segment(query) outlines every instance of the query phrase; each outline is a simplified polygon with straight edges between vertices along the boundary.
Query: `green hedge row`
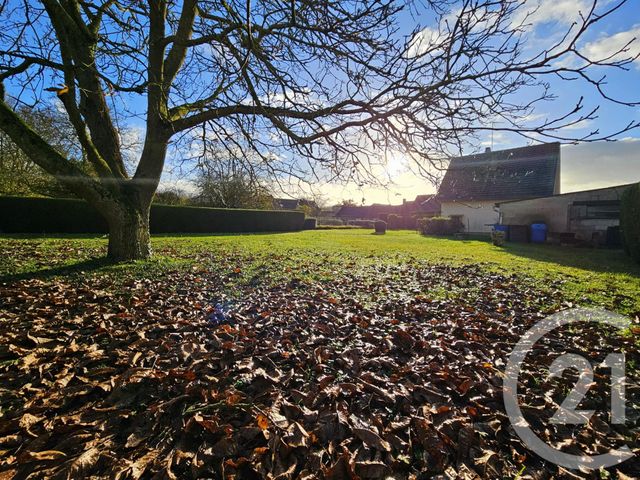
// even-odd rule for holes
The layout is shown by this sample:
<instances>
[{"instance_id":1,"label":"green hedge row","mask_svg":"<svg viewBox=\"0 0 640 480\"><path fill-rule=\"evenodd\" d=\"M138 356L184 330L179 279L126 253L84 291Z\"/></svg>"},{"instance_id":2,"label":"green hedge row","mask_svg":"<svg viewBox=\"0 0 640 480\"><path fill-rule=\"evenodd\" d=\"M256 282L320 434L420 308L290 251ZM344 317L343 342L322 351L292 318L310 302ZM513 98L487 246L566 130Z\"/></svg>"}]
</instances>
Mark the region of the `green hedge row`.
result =
<instances>
[{"instance_id":1,"label":"green hedge row","mask_svg":"<svg viewBox=\"0 0 640 480\"><path fill-rule=\"evenodd\" d=\"M303 226L304 231L305 230L313 230L317 228L317 219L315 218L305 218Z\"/></svg>"},{"instance_id":2,"label":"green hedge row","mask_svg":"<svg viewBox=\"0 0 640 480\"><path fill-rule=\"evenodd\" d=\"M386 218L387 225L389 229L415 229L417 224L417 220L415 216L407 215L389 214Z\"/></svg>"},{"instance_id":3,"label":"green hedge row","mask_svg":"<svg viewBox=\"0 0 640 480\"><path fill-rule=\"evenodd\" d=\"M421 219L418 222L418 228L421 233L425 235L451 235L464 231L464 226L459 217L455 216L453 217L433 217Z\"/></svg>"},{"instance_id":4,"label":"green hedge row","mask_svg":"<svg viewBox=\"0 0 640 480\"><path fill-rule=\"evenodd\" d=\"M150 228L152 233L236 233L298 231L304 227L304 213L292 211L249 210L157 205L151 205ZM107 223L101 215L85 202L80 200L18 197L0 197L0 232L7 233L107 233Z\"/></svg>"},{"instance_id":5,"label":"green hedge row","mask_svg":"<svg viewBox=\"0 0 640 480\"><path fill-rule=\"evenodd\" d=\"M640 263L640 184L636 184L625 190L621 198L620 224L624 247L626 252L636 261Z\"/></svg>"}]
</instances>

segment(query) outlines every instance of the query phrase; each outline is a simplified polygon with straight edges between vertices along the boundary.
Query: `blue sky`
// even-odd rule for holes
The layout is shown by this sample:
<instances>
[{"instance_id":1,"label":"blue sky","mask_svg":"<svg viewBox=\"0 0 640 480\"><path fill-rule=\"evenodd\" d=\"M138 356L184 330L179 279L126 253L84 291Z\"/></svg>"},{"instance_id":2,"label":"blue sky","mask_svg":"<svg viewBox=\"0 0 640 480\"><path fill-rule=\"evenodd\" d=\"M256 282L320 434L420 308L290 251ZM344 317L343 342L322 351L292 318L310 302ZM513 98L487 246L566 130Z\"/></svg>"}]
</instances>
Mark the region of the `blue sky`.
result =
<instances>
[{"instance_id":1,"label":"blue sky","mask_svg":"<svg viewBox=\"0 0 640 480\"><path fill-rule=\"evenodd\" d=\"M636 129L617 136L617 142L584 143L577 145L562 145L561 191L566 192L640 181L640 131ZM551 89L557 100L540 104L532 116L536 119L553 118L573 107L584 96L584 110L599 107L597 118L575 126L561 133L576 138L598 130L602 136L622 129L632 120L640 121L640 106L630 107L606 101L591 87L582 82L567 82L550 79ZM435 192L437 187L427 180L411 172L406 161L400 154L390 161L389 171L392 183L385 188L336 184L323 184L304 187L307 192L321 193L330 204L345 199L368 203L400 203L403 198L410 199L419 194ZM621 48L632 39L637 38L630 48L629 54L640 53L640 0L629 0L627 4L595 26L582 40L581 47L594 58L604 58ZM529 48L538 50L567 29L590 4L592 0L526 0L526 10L534 13L529 19L532 24L528 39ZM640 58L625 71L608 69L597 72L607 77L606 94L623 101L640 101ZM484 150L487 146L497 149L511 148L532 143L514 134L496 133L485 137L463 154ZM403 27L409 32L418 22L422 27L431 28L435 25L432 18L413 18L407 14ZM178 176L168 174L165 179L167 185L177 184L188 189L188 182ZM598 10L617 3L612 0L599 0ZM298 191L292 190L291 195L299 195Z\"/></svg>"},{"instance_id":2,"label":"blue sky","mask_svg":"<svg viewBox=\"0 0 640 480\"><path fill-rule=\"evenodd\" d=\"M620 134L616 142L562 146L562 192L640 181L640 131L636 130ZM582 82L563 82L550 79L551 89L558 99L540 105L532 115L534 119L554 118L572 107L580 97L584 97L585 110L599 106L598 118L584 123L564 132L569 136L578 137L597 130L603 135L623 128L632 120L640 121L640 107L629 107L608 102L599 96L595 90ZM436 187L427 180L410 172L406 160L400 154L392 156L388 170L393 183L386 188L360 187L354 185L320 184L305 187L307 192L321 192L329 203L347 199L358 201L399 203L403 198L410 199L418 194L434 192ZM633 39L638 38L630 48L630 54L640 53L640 0L629 0L624 6L598 24L584 37L580 46L589 54L596 58L603 58ZM526 44L533 50L538 51L567 29L590 4L593 0L526 0L525 11L534 12L528 21L532 24ZM640 101L640 60L636 60L627 71L606 70L601 73L607 76L606 93L621 100ZM462 154L470 154L490 146L494 149L500 149L526 145L528 140L513 134L497 133L483 136ZM130 145L130 157L134 159L139 151L144 133L144 119L139 117L129 123L130 129L124 137ZM178 186L190 191L189 178L175 168L175 163L169 159L162 182L163 186ZM433 17L414 17L408 14L403 17L402 32L410 32L418 22L421 28L435 28ZM111 101L129 106L140 113L145 99L124 96L111 96ZM598 0L599 10L615 4L619 0ZM291 195L301 196L300 192L291 189ZM12 85L9 90L18 90L20 85Z\"/></svg>"},{"instance_id":3,"label":"blue sky","mask_svg":"<svg viewBox=\"0 0 640 480\"><path fill-rule=\"evenodd\" d=\"M640 130L636 129L618 135L616 142L583 143L578 145L562 145L561 192L568 192L640 181ZM599 106L598 117L565 131L568 136L577 137L596 131L602 135L623 129L631 120L640 120L640 106L631 107L608 102L598 95L594 89L580 82L567 82L550 80L551 89L558 99L539 106L534 115L538 118L552 118L576 104L580 97L584 97L585 110ZM638 38L630 47L630 54L640 53L640 0L630 0L621 8L596 26L584 37L581 45L585 51L597 58L604 58L633 39ZM349 198L359 202L364 199L365 203L400 203L403 198L412 199L416 194L436 192L435 186L410 172L402 158L395 158L391 169L394 183L387 188L359 188L353 185L323 185L322 190L331 201ZM529 37L531 48L538 48L572 23L580 9L585 9L591 0L527 0L527 7L537 8L532 18L533 25ZM625 101L640 101L640 58L626 71L603 69L601 73L607 77L606 93L614 98ZM485 136L475 148L462 153L469 154L491 146L495 150L527 145L527 140L513 134L497 133ZM600 0L599 9L616 3L611 0Z\"/></svg>"}]
</instances>

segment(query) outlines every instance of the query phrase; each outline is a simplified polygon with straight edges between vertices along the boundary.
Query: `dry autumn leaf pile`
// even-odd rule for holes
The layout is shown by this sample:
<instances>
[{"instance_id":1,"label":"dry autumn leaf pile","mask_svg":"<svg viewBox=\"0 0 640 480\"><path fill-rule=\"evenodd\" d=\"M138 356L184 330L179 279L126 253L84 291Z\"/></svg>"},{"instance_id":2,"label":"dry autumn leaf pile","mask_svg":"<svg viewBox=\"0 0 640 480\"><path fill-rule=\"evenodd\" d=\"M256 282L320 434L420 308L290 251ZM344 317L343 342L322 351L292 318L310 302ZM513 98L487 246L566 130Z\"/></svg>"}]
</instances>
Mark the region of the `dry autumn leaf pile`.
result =
<instances>
[{"instance_id":1,"label":"dry autumn leaf pile","mask_svg":"<svg viewBox=\"0 0 640 480\"><path fill-rule=\"evenodd\" d=\"M433 266L419 263L397 267L372 266L367 270L339 272L333 280L312 282L295 279L279 285L252 283L225 287L241 267L235 265L226 273L209 269L168 271L152 278L137 278L115 287L112 278L102 275L14 281L0 285L2 304L0 351L0 478L252 478L295 479L439 478L443 479L512 478L522 471L522 478L576 478L589 474L566 472L533 456L511 430L501 399L501 374L508 354L520 334L546 313L546 305L562 302L557 294L532 290L519 278L488 274L477 268ZM633 337L616 337L595 328L580 332L564 330L547 339L547 345L535 351L523 376L523 409L539 434L569 451L600 452L610 438L639 450L638 410L629 412L629 424L612 429L606 422L607 383L600 381L586 401L601 411L587 426L569 431L548 428L542 420L557 407L571 378L544 381L543 371L553 359L547 352L589 352L595 365L608 351L607 344L626 349L629 360L639 361ZM618 468L629 476L640 470L637 458ZM430 298L429 291L457 291L455 298ZM627 393L631 405L638 403L638 388L630 386Z\"/></svg>"}]
</instances>

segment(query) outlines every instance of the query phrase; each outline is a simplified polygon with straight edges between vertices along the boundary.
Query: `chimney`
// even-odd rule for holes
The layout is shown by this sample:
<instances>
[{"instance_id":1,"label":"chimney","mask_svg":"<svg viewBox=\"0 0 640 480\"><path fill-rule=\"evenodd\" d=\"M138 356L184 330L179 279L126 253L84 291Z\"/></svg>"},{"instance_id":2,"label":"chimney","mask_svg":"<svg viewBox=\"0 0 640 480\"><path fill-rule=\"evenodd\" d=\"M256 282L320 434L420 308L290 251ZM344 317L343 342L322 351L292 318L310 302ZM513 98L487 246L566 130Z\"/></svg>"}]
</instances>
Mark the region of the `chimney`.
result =
<instances>
[{"instance_id":1,"label":"chimney","mask_svg":"<svg viewBox=\"0 0 640 480\"><path fill-rule=\"evenodd\" d=\"M485 153L489 153L491 152L491 148L490 147L486 147L485 149Z\"/></svg>"}]
</instances>

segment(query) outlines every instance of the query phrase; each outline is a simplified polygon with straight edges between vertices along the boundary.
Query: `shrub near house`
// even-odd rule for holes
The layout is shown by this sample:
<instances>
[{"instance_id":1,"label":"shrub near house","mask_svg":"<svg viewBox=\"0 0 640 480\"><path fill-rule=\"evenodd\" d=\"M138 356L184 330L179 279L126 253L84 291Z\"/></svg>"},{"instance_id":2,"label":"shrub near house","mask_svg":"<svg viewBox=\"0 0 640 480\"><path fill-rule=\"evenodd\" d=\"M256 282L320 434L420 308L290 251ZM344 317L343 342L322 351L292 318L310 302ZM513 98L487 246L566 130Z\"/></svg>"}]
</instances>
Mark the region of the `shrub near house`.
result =
<instances>
[{"instance_id":1,"label":"shrub near house","mask_svg":"<svg viewBox=\"0 0 640 480\"><path fill-rule=\"evenodd\" d=\"M430 218L423 218L418 221L418 230L424 235L451 235L464 231L464 226L459 217L432 217Z\"/></svg>"},{"instance_id":2,"label":"shrub near house","mask_svg":"<svg viewBox=\"0 0 640 480\"><path fill-rule=\"evenodd\" d=\"M416 229L416 215L407 215L389 214L386 221L389 229Z\"/></svg>"}]
</instances>

